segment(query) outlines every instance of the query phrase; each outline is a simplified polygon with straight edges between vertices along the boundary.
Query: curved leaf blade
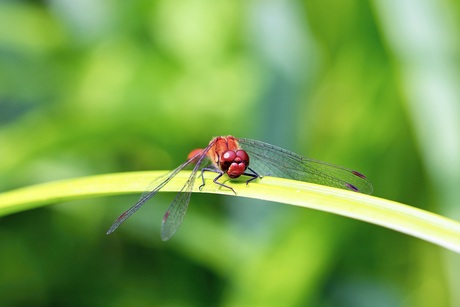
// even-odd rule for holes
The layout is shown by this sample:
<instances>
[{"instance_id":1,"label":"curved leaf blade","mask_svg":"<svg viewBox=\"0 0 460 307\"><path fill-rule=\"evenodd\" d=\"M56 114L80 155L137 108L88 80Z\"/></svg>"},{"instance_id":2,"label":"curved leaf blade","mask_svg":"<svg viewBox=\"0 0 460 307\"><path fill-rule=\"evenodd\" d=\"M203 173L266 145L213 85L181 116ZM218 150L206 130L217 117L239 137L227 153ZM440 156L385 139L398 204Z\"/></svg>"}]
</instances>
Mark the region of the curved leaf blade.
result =
<instances>
[{"instance_id":1,"label":"curved leaf blade","mask_svg":"<svg viewBox=\"0 0 460 307\"><path fill-rule=\"evenodd\" d=\"M244 179L228 181L224 183L234 188L238 196L278 202L332 213L368 222L398 231L427 241L460 253L460 223L433 213L399 203L359 193L298 181L266 176L262 179L257 180L246 186ZM7 192L0 194L0 216L23 211L59 202L101 196L135 193L142 193L147 185L154 179L165 174L166 171L125 173L102 175L66 180L31 186ZM180 191L190 174L190 171L181 171L160 191ZM201 192L223 194L234 196L232 192L212 183L212 173L206 176L207 184ZM193 192L199 192L197 185Z\"/></svg>"}]
</instances>

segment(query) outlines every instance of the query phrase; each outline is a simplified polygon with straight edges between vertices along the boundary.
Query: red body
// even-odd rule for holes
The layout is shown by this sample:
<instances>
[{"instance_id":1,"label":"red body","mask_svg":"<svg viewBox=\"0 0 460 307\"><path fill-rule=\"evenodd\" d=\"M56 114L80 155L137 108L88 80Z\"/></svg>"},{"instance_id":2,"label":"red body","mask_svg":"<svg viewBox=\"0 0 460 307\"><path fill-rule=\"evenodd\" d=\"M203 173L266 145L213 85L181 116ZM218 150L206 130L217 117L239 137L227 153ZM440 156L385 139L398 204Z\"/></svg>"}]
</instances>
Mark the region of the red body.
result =
<instances>
[{"instance_id":1,"label":"red body","mask_svg":"<svg viewBox=\"0 0 460 307\"><path fill-rule=\"evenodd\" d=\"M249 156L245 151L241 149L236 138L232 136L228 136L226 137L217 137L211 140L210 144L211 146L208 151L207 155L214 165L217 168L226 173L231 178L237 178L244 174L249 165ZM195 149L188 156L188 160L200 154L204 149Z\"/></svg>"}]
</instances>

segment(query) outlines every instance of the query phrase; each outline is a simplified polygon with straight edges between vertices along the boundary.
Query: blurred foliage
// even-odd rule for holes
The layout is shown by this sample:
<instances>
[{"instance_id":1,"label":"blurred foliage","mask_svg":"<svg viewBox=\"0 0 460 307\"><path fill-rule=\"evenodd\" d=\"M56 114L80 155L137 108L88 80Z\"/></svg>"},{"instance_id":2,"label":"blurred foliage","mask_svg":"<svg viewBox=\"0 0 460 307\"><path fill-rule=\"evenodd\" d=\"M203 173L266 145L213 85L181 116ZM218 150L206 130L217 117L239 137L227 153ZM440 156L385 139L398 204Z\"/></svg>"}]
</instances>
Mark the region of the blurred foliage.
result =
<instances>
[{"instance_id":1,"label":"blurred foliage","mask_svg":"<svg viewBox=\"0 0 460 307\"><path fill-rule=\"evenodd\" d=\"M0 1L0 187L1 191L46 181L111 172L174 168L184 160L190 149L203 146L216 134L260 139L317 159L350 167L363 172L373 181L376 195L458 218L459 126L459 4L454 1L428 2L360 1L216 1L199 0L51 1ZM72 202L4 217L0 224L0 304L6 306L30 305L99 306L252 306L459 306L460 258L430 244L382 228L320 212L255 201L242 201L215 195L194 195L184 223L172 241L162 243L159 234L161 216L173 195L160 194L109 238L104 235L113 220L136 200L136 196Z\"/></svg>"}]
</instances>

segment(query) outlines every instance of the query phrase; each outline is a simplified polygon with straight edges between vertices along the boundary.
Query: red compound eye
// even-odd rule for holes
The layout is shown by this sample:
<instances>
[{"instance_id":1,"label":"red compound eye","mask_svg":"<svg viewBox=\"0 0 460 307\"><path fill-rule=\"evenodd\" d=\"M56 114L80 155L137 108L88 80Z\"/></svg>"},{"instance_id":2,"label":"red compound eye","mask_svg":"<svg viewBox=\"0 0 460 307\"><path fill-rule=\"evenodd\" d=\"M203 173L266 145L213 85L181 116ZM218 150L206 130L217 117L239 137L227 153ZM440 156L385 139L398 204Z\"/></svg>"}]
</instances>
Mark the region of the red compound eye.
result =
<instances>
[{"instance_id":1,"label":"red compound eye","mask_svg":"<svg viewBox=\"0 0 460 307\"><path fill-rule=\"evenodd\" d=\"M233 152L235 151L228 151L224 152L221 158L221 161L228 162L233 162L237 156L237 153Z\"/></svg>"},{"instance_id":2,"label":"red compound eye","mask_svg":"<svg viewBox=\"0 0 460 307\"><path fill-rule=\"evenodd\" d=\"M226 172L237 157L237 155L234 151L228 150L229 151L225 151L221 156L220 161L220 167L222 171Z\"/></svg>"},{"instance_id":3,"label":"red compound eye","mask_svg":"<svg viewBox=\"0 0 460 307\"><path fill-rule=\"evenodd\" d=\"M242 175L247 168L249 164L249 156L245 151L241 150L234 151L228 150L223 153L220 160L220 166L221 170L227 173L230 178L237 178Z\"/></svg>"},{"instance_id":4,"label":"red compound eye","mask_svg":"<svg viewBox=\"0 0 460 307\"><path fill-rule=\"evenodd\" d=\"M241 163L244 163L246 167L246 169L249 165L249 155L245 152L247 151L242 150L238 150L236 153L237 157L241 159ZM238 162L240 161L235 161Z\"/></svg>"}]
</instances>

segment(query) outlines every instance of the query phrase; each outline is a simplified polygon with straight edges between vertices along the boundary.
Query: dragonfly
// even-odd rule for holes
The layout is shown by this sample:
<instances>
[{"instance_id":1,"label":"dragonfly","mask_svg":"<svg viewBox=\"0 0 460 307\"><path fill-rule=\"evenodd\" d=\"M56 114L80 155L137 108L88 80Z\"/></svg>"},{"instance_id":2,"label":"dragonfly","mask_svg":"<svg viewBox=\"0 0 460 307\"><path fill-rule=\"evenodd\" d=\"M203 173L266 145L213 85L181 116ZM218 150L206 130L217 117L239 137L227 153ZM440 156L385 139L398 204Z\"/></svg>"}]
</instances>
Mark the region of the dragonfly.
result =
<instances>
[{"instance_id":1,"label":"dragonfly","mask_svg":"<svg viewBox=\"0 0 460 307\"><path fill-rule=\"evenodd\" d=\"M202 183L199 187L200 191L205 185L204 172L213 172L217 174L213 182L223 188L228 189L236 194L233 188L219 181L222 176L226 175L231 179L247 176L246 185L255 180L267 176L279 177L319 184L366 194L371 194L373 190L372 184L363 174L354 170L308 158L273 145L256 140L226 136L219 136L213 138L204 149L196 149L190 152L186 161L176 168L153 182L155 186L147 189L133 206L119 216L107 232L107 234L111 234L125 221L161 190L164 186L182 170L189 165L195 165L188 179L168 208L162 220L162 226L161 237L163 241L169 240L176 232L182 223L188 207L196 179L200 170Z\"/></svg>"}]
</instances>

